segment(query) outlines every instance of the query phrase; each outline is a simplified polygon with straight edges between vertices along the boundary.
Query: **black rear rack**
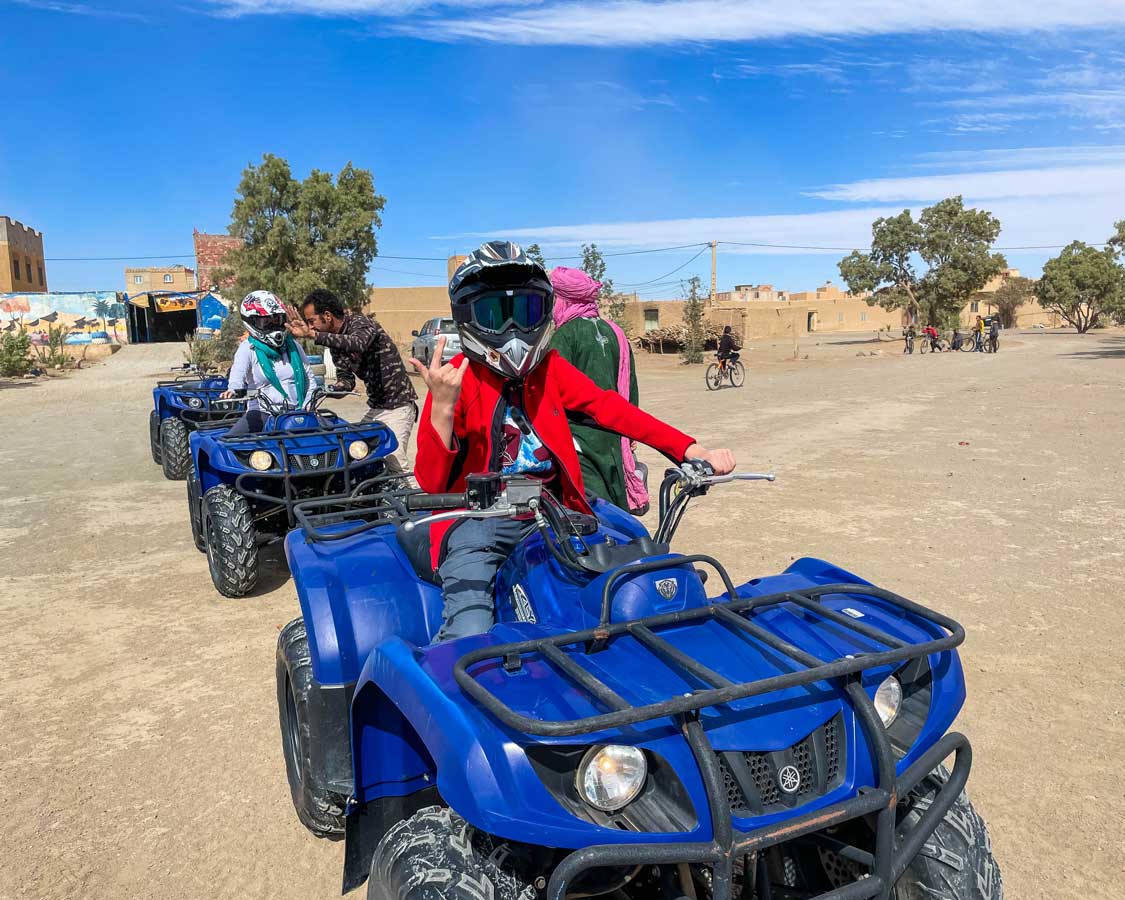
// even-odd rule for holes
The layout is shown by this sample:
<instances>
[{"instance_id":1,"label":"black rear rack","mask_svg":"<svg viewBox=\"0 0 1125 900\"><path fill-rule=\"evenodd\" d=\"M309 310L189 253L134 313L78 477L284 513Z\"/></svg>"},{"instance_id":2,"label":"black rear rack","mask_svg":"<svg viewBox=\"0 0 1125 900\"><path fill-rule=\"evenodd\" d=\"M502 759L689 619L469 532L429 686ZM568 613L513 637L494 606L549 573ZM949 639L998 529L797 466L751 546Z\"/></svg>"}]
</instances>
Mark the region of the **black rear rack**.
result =
<instances>
[{"instance_id":1,"label":"black rear rack","mask_svg":"<svg viewBox=\"0 0 1125 900\"><path fill-rule=\"evenodd\" d=\"M718 600L705 607L609 624L604 602L602 624L586 631L487 647L465 654L455 663L454 675L462 690L507 726L532 735L566 737L619 728L664 717L674 717L693 755L706 795L712 830L711 840L651 844L612 843L575 850L555 868L546 891L547 900L563 900L576 879L587 870L605 866L690 863L712 867L712 900L731 900L736 859L746 859L768 880L761 850L861 817L875 818L874 853L851 846L852 857L871 870L864 878L819 895L814 900L887 900L894 885L964 789L971 765L971 749L964 735L947 733L898 777L889 737L860 679L863 671L954 649L964 640L964 628L953 620L888 591L869 585L833 584L751 598ZM736 832L719 758L700 719L701 709L829 679L842 685L871 755L876 784L858 788L854 796L748 832ZM578 719L548 721L523 715L508 707L474 677L469 668L485 661L500 662L508 672L520 669L527 654L536 654L610 712ZM674 646L656 633L663 627L714 621L736 633L754 638L801 667L794 672L735 684ZM640 642L672 669L710 685L707 689L645 705L632 705L577 660L626 635ZM753 621L756 612L789 602L886 649L826 660L802 650ZM823 599L833 594L871 598L922 618L948 632L947 636L912 644L823 605ZM950 776L913 825L896 834L897 802L952 753L956 757ZM648 560L617 570L625 575L676 565L708 564L717 567L731 598L735 596L724 569L710 557L686 556L670 559Z\"/></svg>"}]
</instances>

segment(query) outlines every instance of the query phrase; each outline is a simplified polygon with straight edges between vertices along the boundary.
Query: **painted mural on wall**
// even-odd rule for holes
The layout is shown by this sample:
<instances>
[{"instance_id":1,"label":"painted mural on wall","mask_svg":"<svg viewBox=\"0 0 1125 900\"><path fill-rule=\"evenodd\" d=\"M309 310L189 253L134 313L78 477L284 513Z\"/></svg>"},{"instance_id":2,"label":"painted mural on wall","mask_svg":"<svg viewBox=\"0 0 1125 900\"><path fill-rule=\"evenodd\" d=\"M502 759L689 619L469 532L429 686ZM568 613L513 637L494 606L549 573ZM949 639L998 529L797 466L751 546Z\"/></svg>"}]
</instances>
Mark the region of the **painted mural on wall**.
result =
<instances>
[{"instance_id":1,"label":"painted mural on wall","mask_svg":"<svg viewBox=\"0 0 1125 900\"><path fill-rule=\"evenodd\" d=\"M121 297L115 291L92 291L88 292L15 293L0 293L0 331L12 331L21 328L31 333L34 341L41 336L43 340L52 328L65 327L69 329L68 343L127 343L126 309Z\"/></svg>"}]
</instances>

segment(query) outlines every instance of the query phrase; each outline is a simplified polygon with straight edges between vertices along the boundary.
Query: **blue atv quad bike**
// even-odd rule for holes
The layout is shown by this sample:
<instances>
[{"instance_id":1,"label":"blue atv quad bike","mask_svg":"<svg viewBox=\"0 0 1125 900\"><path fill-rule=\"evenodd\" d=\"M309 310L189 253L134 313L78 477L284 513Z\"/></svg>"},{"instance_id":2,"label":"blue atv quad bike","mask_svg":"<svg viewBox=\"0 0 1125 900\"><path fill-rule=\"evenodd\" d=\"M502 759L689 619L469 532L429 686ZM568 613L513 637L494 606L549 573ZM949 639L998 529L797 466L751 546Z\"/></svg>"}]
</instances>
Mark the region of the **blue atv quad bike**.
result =
<instances>
[{"instance_id":1,"label":"blue atv quad bike","mask_svg":"<svg viewBox=\"0 0 1125 900\"><path fill-rule=\"evenodd\" d=\"M294 506L314 498L325 504L400 482L384 474L384 457L398 446L394 434L379 421L352 424L319 407L324 398L346 396L345 392L329 394L317 389L307 409L292 410L272 405L267 397L252 391L246 399L256 399L266 415L262 432L231 434L230 422L201 425L190 435L190 465L187 477L187 495L193 542L206 555L214 587L226 597L243 597L255 589L259 574L259 551L262 546L280 541L294 525Z\"/></svg>"},{"instance_id":2,"label":"blue atv quad bike","mask_svg":"<svg viewBox=\"0 0 1125 900\"><path fill-rule=\"evenodd\" d=\"M732 479L691 463L669 471L661 488L659 527L651 537L633 517L601 501L592 517L569 512L530 479L475 476L460 496L389 492L324 511L302 503L286 546L303 613L279 635L276 672L284 760L298 818L316 835L345 838L343 890L368 882L369 900L534 900L540 898L827 900L1000 900L1003 890L984 824L963 793L972 759L967 738L948 731L964 700L965 684L956 648L965 636L958 623L818 559L799 559L783 573L735 585L721 563L708 555L671 553L668 545L691 498ZM502 566L494 583L498 623L486 634L436 644L443 602L430 562L428 523L468 517L526 516L530 533ZM420 519L417 511L461 507Z\"/></svg>"},{"instance_id":3,"label":"blue atv quad bike","mask_svg":"<svg viewBox=\"0 0 1125 900\"><path fill-rule=\"evenodd\" d=\"M150 449L153 461L162 467L165 477L170 480L184 480L190 467L189 434L202 425L225 423L229 424L241 416L245 409L245 400L222 399L221 394L228 389L226 376L208 375L186 365L183 371L173 379L159 381L153 389L153 406L149 418Z\"/></svg>"}]
</instances>

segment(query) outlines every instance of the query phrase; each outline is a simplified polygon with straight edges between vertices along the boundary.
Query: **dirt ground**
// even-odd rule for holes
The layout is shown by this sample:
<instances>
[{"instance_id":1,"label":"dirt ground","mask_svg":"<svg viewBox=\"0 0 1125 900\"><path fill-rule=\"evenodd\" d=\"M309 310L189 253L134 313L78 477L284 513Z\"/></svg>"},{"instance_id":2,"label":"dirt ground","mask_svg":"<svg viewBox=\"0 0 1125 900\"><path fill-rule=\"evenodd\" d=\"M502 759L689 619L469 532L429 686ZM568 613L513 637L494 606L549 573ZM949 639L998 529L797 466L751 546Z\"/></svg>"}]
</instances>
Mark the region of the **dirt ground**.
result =
<instances>
[{"instance_id":1,"label":"dirt ground","mask_svg":"<svg viewBox=\"0 0 1125 900\"><path fill-rule=\"evenodd\" d=\"M1006 337L1000 355L901 356L899 344L871 344L854 335L805 341L796 362L786 344L753 347L745 389L706 392L701 370L651 356L641 362L642 403L712 445L734 447L744 468L776 471L777 483L729 486L698 502L679 533L678 549L711 552L744 578L776 572L800 555L821 556L960 619L970 635L962 651L970 695L958 725L975 744L970 792L988 822L1011 900L1125 897L1121 823L1125 816L1125 551L1125 332L1085 336L1035 332ZM276 631L299 610L288 574L276 566L259 596L238 601L220 598L190 540L183 483L167 483L147 455L147 417L153 378L180 358L179 346L129 347L103 365L43 384L0 383L0 611L6 637L0 681L0 898L330 898L338 895L343 846L314 840L299 825L290 805L279 744L273 677ZM663 463L647 455L657 477Z\"/></svg>"}]
</instances>

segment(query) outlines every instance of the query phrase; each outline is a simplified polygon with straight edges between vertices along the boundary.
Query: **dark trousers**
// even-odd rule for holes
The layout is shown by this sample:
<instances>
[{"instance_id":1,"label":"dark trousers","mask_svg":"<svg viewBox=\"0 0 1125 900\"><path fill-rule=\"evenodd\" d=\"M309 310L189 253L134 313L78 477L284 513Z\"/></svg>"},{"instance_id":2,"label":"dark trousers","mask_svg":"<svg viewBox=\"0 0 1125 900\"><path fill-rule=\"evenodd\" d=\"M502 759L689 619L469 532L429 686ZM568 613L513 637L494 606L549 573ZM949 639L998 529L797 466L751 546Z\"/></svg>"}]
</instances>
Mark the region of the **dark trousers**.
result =
<instances>
[{"instance_id":1,"label":"dark trousers","mask_svg":"<svg viewBox=\"0 0 1125 900\"><path fill-rule=\"evenodd\" d=\"M267 416L261 409L257 410L248 410L230 429L227 433L228 436L235 436L262 432L265 428Z\"/></svg>"},{"instance_id":2,"label":"dark trousers","mask_svg":"<svg viewBox=\"0 0 1125 900\"><path fill-rule=\"evenodd\" d=\"M466 519L453 526L446 539L445 555L438 568L444 594L443 623L436 640L441 641L487 632L495 622L494 592L496 575L500 567L534 526L533 522L498 518L494 519Z\"/></svg>"}]
</instances>

